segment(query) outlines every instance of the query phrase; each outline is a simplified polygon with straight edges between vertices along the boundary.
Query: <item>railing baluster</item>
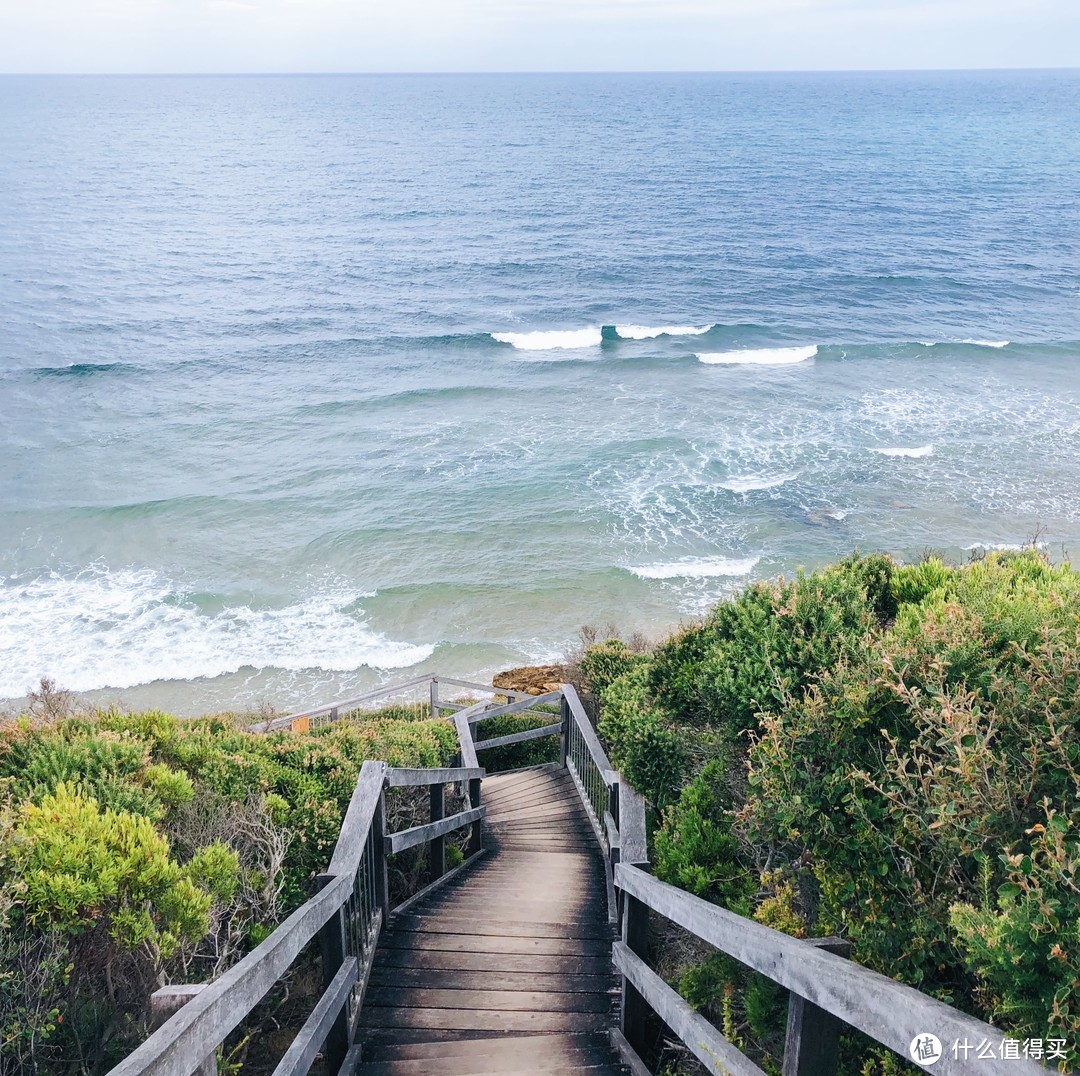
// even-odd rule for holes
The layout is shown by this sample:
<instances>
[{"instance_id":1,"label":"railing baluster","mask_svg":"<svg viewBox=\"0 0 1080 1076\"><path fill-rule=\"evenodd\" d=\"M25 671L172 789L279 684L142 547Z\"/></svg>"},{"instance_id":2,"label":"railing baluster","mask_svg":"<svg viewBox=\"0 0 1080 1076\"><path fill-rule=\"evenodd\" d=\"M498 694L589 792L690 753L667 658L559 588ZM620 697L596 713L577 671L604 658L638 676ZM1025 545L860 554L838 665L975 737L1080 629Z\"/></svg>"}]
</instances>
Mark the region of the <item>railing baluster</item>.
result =
<instances>
[{"instance_id":1,"label":"railing baluster","mask_svg":"<svg viewBox=\"0 0 1080 1076\"><path fill-rule=\"evenodd\" d=\"M441 835L432 839L429 843L429 859L427 875L429 884L436 881L446 872L445 836ZM433 823L442 820L445 815L445 786L441 784L434 784L429 787L429 821Z\"/></svg>"},{"instance_id":2,"label":"railing baluster","mask_svg":"<svg viewBox=\"0 0 1080 1076\"><path fill-rule=\"evenodd\" d=\"M789 1010L783 1058L783 1076L835 1076L838 1062L839 1045L842 1023L831 1014L793 992L789 995ZM809 939L814 946L846 958L850 956L851 944L847 939L833 938Z\"/></svg>"},{"instance_id":3,"label":"railing baluster","mask_svg":"<svg viewBox=\"0 0 1080 1076\"><path fill-rule=\"evenodd\" d=\"M388 924L391 911L388 882L387 856L389 852L387 838L385 801L385 789L379 796L371 828L374 845L373 867L375 876L373 880L377 902L382 912L382 923Z\"/></svg>"},{"instance_id":4,"label":"railing baluster","mask_svg":"<svg viewBox=\"0 0 1080 1076\"><path fill-rule=\"evenodd\" d=\"M344 962L346 951L346 921L348 900L319 931L319 943L323 975L323 989L328 989ZM349 1015L343 1008L328 1033L323 1050L328 1072L337 1072L344 1060L349 1044ZM322 889L333 881L336 875L322 874L317 877L318 888Z\"/></svg>"}]
</instances>

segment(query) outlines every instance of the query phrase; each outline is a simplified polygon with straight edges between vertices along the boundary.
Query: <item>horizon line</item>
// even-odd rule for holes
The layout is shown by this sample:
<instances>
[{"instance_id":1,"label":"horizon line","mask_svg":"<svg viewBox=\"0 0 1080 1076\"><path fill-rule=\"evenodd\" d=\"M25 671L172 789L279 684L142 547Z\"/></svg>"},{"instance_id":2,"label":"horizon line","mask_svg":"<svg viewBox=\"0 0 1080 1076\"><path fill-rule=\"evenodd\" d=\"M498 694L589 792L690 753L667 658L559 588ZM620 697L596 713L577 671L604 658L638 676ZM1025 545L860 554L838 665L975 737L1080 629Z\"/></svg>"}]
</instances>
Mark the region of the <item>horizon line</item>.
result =
<instances>
[{"instance_id":1,"label":"horizon line","mask_svg":"<svg viewBox=\"0 0 1080 1076\"><path fill-rule=\"evenodd\" d=\"M585 76L628 75L792 75L867 74L945 74L1022 72L1080 72L1080 65L1066 66L1058 65L1036 66L1012 66L833 68L624 69L599 70L573 69L469 70L465 69L328 71L311 70L209 71L0 71L0 77L71 77L141 78L348 77L483 77L580 75Z\"/></svg>"}]
</instances>

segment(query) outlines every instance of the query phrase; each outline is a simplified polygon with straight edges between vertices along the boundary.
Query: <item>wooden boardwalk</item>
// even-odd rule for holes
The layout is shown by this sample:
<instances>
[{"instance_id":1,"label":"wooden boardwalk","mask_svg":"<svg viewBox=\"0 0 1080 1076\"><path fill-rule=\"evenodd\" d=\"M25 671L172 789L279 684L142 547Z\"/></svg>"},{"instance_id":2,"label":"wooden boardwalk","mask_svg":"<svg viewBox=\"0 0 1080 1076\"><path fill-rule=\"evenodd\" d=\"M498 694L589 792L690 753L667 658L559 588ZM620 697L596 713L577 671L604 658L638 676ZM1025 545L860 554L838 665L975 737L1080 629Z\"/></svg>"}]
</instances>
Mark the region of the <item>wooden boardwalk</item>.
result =
<instances>
[{"instance_id":1,"label":"wooden boardwalk","mask_svg":"<svg viewBox=\"0 0 1080 1076\"><path fill-rule=\"evenodd\" d=\"M604 864L597 841L567 770L552 765L485 778L483 788L487 810L484 858L405 914L396 915L380 941L364 1005L360 1038L364 1045L360 1076L567 1073L607 1076L623 1072L607 1035L618 1019Z\"/></svg>"}]
</instances>

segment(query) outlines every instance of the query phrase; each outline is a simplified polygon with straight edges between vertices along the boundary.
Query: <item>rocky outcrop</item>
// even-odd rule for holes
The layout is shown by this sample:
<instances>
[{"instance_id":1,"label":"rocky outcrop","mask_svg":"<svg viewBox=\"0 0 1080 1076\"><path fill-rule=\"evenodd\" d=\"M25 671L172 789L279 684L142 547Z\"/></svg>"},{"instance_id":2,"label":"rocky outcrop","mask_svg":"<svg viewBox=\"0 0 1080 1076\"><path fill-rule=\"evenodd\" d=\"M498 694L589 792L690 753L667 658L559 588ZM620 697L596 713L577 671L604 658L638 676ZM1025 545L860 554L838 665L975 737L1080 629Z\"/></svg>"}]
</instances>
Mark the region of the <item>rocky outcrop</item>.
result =
<instances>
[{"instance_id":1,"label":"rocky outcrop","mask_svg":"<svg viewBox=\"0 0 1080 1076\"><path fill-rule=\"evenodd\" d=\"M568 678L568 668L562 665L545 665L514 668L498 673L492 680L493 686L521 692L536 696L557 690Z\"/></svg>"}]
</instances>

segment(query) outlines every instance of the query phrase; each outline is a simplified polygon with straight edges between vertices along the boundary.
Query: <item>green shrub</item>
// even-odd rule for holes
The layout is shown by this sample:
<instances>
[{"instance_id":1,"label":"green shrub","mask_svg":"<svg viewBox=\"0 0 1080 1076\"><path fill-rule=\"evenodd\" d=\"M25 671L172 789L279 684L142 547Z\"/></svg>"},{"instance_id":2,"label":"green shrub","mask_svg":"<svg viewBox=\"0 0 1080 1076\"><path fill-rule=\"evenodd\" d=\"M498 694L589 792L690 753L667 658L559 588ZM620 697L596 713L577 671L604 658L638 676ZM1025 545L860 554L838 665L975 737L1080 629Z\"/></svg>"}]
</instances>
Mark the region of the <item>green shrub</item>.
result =
<instances>
[{"instance_id":1,"label":"green shrub","mask_svg":"<svg viewBox=\"0 0 1080 1076\"><path fill-rule=\"evenodd\" d=\"M633 651L621 639L613 638L588 647L580 663L581 672L592 691L598 695L608 688L610 684L636 667L649 663L648 655Z\"/></svg>"},{"instance_id":2,"label":"green shrub","mask_svg":"<svg viewBox=\"0 0 1080 1076\"><path fill-rule=\"evenodd\" d=\"M649 666L637 664L615 681L602 693L601 719L598 729L611 748L611 761L629 782L654 804L662 806L677 798L686 772L689 756L683 737L661 710L652 703L648 693Z\"/></svg>"},{"instance_id":3,"label":"green shrub","mask_svg":"<svg viewBox=\"0 0 1080 1076\"><path fill-rule=\"evenodd\" d=\"M128 1052L145 1032L147 998L159 981L200 981L221 971L270 934L276 922L309 896L315 875L326 868L362 763L371 757L398 766L448 766L458 749L454 726L398 707L301 734L254 735L228 715L183 722L162 713L124 714L114 709L67 718L54 706L49 717L24 718L6 725L0 738L0 1070L104 1072Z\"/></svg>"},{"instance_id":4,"label":"green shrub","mask_svg":"<svg viewBox=\"0 0 1080 1076\"><path fill-rule=\"evenodd\" d=\"M852 940L855 959L993 1022L1015 1037L1065 1038L1072 1051L1080 1033L1080 940L1078 864L1080 860L1080 574L1032 551L993 554L964 567L948 567L937 557L899 568L886 557L853 557L819 572L750 588L656 649L649 662L612 681L602 694L600 727L615 765L665 810L653 844L657 872L677 884L793 934L841 934ZM711 1014L749 1042L765 1066L776 1065L775 1043L764 1033L769 998L715 961L683 983L696 997L710 996ZM665 778L653 732L683 746L680 768ZM867 1073L892 1071L881 1053L859 1042Z\"/></svg>"},{"instance_id":5,"label":"green shrub","mask_svg":"<svg viewBox=\"0 0 1080 1076\"><path fill-rule=\"evenodd\" d=\"M757 886L753 872L743 858L744 847L732 831L731 797L724 785L725 766L721 761L710 762L682 791L677 801L663 812L663 820L654 837L655 873L660 879L743 915L750 914L753 906L752 899Z\"/></svg>"}]
</instances>

